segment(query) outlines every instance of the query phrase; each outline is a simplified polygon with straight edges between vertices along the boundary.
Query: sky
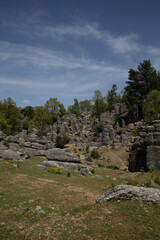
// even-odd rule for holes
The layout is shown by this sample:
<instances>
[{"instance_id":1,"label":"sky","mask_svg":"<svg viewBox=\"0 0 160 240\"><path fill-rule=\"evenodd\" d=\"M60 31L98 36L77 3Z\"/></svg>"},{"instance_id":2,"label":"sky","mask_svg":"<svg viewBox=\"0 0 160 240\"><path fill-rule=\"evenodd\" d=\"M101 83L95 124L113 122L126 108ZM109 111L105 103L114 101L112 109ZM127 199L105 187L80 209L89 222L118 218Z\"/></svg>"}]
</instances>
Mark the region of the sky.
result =
<instances>
[{"instance_id":1,"label":"sky","mask_svg":"<svg viewBox=\"0 0 160 240\"><path fill-rule=\"evenodd\" d=\"M160 13L159 15L160 4L160 0L51 0L0 0L0 100L10 97L16 102L17 106L24 107L28 105L35 106L44 105L49 98L56 98L66 106L74 104L74 97L79 100L92 99L95 90L100 90L104 97L111 88L113 84L117 84L118 92L122 91L128 78L128 72L131 68L136 69L139 63L149 59L154 67L159 71L160 69Z\"/></svg>"}]
</instances>

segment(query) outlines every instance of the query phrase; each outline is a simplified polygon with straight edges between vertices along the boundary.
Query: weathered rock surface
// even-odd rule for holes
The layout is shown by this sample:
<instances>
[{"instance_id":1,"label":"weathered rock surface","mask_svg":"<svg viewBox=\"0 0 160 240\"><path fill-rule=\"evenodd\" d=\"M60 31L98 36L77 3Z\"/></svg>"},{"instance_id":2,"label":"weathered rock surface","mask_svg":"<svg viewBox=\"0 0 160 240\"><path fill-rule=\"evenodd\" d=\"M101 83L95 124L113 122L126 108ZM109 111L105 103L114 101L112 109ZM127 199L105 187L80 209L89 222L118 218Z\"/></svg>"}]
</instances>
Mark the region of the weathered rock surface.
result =
<instances>
[{"instance_id":1,"label":"weathered rock surface","mask_svg":"<svg viewBox=\"0 0 160 240\"><path fill-rule=\"evenodd\" d=\"M9 159L7 160L20 161L24 161L27 156L20 152L16 152L12 150L8 149L6 150L0 151L0 157L2 160Z\"/></svg>"},{"instance_id":2,"label":"weathered rock surface","mask_svg":"<svg viewBox=\"0 0 160 240\"><path fill-rule=\"evenodd\" d=\"M80 163L80 159L74 155L69 153L62 149L55 148L53 149L47 150L46 153L46 158L51 161L56 161L67 162Z\"/></svg>"},{"instance_id":3,"label":"weathered rock surface","mask_svg":"<svg viewBox=\"0 0 160 240\"><path fill-rule=\"evenodd\" d=\"M129 185L119 185L115 187L108 190L100 196L100 198L96 200L97 203L100 202L114 200L123 200L121 199L128 200L136 200L145 202L149 202L154 203L160 205L160 191L159 189L151 188L138 187Z\"/></svg>"},{"instance_id":4,"label":"weathered rock surface","mask_svg":"<svg viewBox=\"0 0 160 240\"><path fill-rule=\"evenodd\" d=\"M141 131L139 132L139 136L136 137L133 144L129 159L129 170L133 172L134 171L138 171L142 168L144 168L144 170L152 170L152 169L156 170L160 170L160 120L152 121L152 125L146 127L142 127Z\"/></svg>"}]
</instances>

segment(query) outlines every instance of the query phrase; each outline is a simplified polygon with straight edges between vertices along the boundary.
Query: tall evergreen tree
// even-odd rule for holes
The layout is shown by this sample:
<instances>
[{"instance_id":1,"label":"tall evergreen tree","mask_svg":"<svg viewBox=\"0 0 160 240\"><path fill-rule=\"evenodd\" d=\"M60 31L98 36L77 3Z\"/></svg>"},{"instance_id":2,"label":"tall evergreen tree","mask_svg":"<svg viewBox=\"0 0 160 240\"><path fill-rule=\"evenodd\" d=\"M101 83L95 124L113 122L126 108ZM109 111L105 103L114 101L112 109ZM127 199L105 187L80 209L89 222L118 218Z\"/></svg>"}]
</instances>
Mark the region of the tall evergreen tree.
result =
<instances>
[{"instance_id":1,"label":"tall evergreen tree","mask_svg":"<svg viewBox=\"0 0 160 240\"><path fill-rule=\"evenodd\" d=\"M144 62L140 64L137 68L137 70L130 69L129 72L129 78L128 76L129 81L125 82L128 84L125 88L125 97L128 108L133 120L138 120L142 118L143 116L142 105L147 95L152 89L156 89L158 85L160 78L159 79L159 74L156 70L151 64L150 60L145 60Z\"/></svg>"}]
</instances>

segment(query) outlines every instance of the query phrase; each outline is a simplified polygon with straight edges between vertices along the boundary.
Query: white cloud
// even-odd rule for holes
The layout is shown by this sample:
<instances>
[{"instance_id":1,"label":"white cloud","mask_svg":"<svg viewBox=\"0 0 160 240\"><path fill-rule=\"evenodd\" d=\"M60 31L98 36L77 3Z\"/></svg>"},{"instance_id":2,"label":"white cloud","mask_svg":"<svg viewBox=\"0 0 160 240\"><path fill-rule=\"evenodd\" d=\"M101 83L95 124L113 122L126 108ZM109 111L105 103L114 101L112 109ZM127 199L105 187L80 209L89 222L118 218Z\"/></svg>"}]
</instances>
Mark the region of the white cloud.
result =
<instances>
[{"instance_id":1,"label":"white cloud","mask_svg":"<svg viewBox=\"0 0 160 240\"><path fill-rule=\"evenodd\" d=\"M26 105L30 104L30 100L24 100L21 102L25 105Z\"/></svg>"}]
</instances>

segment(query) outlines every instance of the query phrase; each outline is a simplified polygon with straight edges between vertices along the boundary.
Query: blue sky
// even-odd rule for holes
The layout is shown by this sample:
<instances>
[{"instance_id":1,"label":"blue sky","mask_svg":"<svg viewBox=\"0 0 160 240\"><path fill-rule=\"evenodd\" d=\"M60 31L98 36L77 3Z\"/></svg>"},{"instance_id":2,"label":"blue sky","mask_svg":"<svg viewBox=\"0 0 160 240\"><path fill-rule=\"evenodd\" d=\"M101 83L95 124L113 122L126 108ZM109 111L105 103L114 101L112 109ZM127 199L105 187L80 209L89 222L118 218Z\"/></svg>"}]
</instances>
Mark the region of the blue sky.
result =
<instances>
[{"instance_id":1,"label":"blue sky","mask_svg":"<svg viewBox=\"0 0 160 240\"><path fill-rule=\"evenodd\" d=\"M131 68L136 69L140 62L150 59L153 66L160 71L160 33L159 29L160 21L160 13L159 15L160 4L160 0L69 0L8 0L0 0L0 100L10 97L16 102L18 106L24 107L27 105L35 106L40 105L44 105L49 98L55 97L66 106L73 104L73 99L77 98L78 100L91 99L95 90L100 90L104 96L114 83L117 85L119 92L123 89L128 77L128 70Z\"/></svg>"}]
</instances>

